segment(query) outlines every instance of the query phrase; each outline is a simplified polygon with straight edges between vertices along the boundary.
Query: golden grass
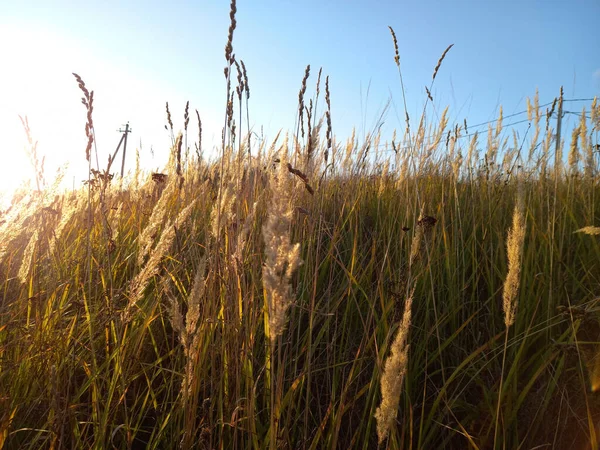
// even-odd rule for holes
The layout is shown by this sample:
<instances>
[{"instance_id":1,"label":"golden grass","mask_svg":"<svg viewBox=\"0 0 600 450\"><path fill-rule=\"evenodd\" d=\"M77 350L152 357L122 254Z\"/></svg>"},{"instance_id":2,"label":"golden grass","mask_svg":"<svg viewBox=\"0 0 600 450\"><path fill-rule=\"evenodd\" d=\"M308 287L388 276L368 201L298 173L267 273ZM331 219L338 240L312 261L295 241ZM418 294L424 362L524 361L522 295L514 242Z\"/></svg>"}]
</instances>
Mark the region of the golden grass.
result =
<instances>
[{"instance_id":1,"label":"golden grass","mask_svg":"<svg viewBox=\"0 0 600 450\"><path fill-rule=\"evenodd\" d=\"M329 448L533 448L548 444L558 448L580 448L596 439L600 408L588 388L598 389L598 360L590 349L598 348L598 269L600 242L585 235L600 235L599 223L600 189L596 152L600 113L596 100L571 136L570 170L565 170L553 123L563 98L542 112L537 94L528 104L528 116L534 131L528 141L519 141L500 115L483 140L464 120L451 126L447 108L432 123L425 107L435 100L430 86L418 127L412 131L406 110L406 133L386 143L376 127L359 142L354 131L346 141L337 141L332 130L330 79L325 77L325 99L319 97L321 70L313 96L308 86L309 66L302 80L295 134L260 144L241 132L244 91L247 124L249 91L245 64L233 56L236 5L232 2L226 54L227 93L220 159L205 161L199 132L195 158L188 157L187 134L176 133L166 104L173 147L161 173L143 174L138 164L130 180L112 178L109 166L91 172L85 189L63 194L45 183L40 156L31 159L40 186L17 193L0 226L0 448ZM76 74L86 108L86 160L91 161L93 93ZM390 27L402 89L398 40ZM432 83L438 75L449 45L434 68ZM186 104L183 128L187 131L190 104Z\"/></svg>"},{"instance_id":2,"label":"golden grass","mask_svg":"<svg viewBox=\"0 0 600 450\"><path fill-rule=\"evenodd\" d=\"M269 186L271 198L267 211L266 221L263 225L262 232L265 244L265 263L262 271L268 322L268 334L272 343L283 333L285 325L287 309L294 303L294 296L290 282L293 274L302 263L300 255L300 243L292 244L290 238L290 229L294 212L292 201L293 195L292 182L285 163L281 160L278 172L272 174L269 180Z\"/></svg>"},{"instance_id":3,"label":"golden grass","mask_svg":"<svg viewBox=\"0 0 600 450\"><path fill-rule=\"evenodd\" d=\"M523 210L523 200L519 197L514 208L512 222L512 226L508 233L507 241L508 271L503 289L503 306L505 326L508 328L514 324L516 311L518 304L517 300L519 289L524 241L526 228Z\"/></svg>"},{"instance_id":4,"label":"golden grass","mask_svg":"<svg viewBox=\"0 0 600 450\"><path fill-rule=\"evenodd\" d=\"M398 411L400 396L407 369L409 344L408 343L408 336L411 323L411 316L414 288L408 296L405 302L403 317L399 324L397 333L391 346L390 356L386 360L383 373L381 377L381 404L374 414L377 421L377 432L379 444L385 441L396 419Z\"/></svg>"}]
</instances>

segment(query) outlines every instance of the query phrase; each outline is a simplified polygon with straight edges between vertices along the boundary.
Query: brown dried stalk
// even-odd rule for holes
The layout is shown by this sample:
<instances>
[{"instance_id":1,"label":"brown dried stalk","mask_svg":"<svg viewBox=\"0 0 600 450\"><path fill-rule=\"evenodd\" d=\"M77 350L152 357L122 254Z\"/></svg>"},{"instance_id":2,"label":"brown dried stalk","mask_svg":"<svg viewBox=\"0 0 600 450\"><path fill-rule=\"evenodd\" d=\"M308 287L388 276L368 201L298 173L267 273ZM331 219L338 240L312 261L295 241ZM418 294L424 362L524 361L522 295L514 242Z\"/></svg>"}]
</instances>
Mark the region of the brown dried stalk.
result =
<instances>
[{"instance_id":1,"label":"brown dried stalk","mask_svg":"<svg viewBox=\"0 0 600 450\"><path fill-rule=\"evenodd\" d=\"M93 106L94 92L87 89L84 82L78 74L74 73L73 74L80 88L84 95L82 99L82 104L86 107L87 113L87 119L85 129L86 134L88 141L86 148L86 160L90 163L91 154L91 150L94 139L94 135L93 130L94 129L92 115L93 110Z\"/></svg>"},{"instance_id":2,"label":"brown dried stalk","mask_svg":"<svg viewBox=\"0 0 600 450\"><path fill-rule=\"evenodd\" d=\"M448 52L453 46L455 44L450 44L443 53L438 61L433 73L432 81L435 80L436 76L441 65Z\"/></svg>"},{"instance_id":3,"label":"brown dried stalk","mask_svg":"<svg viewBox=\"0 0 600 450\"><path fill-rule=\"evenodd\" d=\"M304 139L305 134L304 129L304 119L303 115L304 109L304 96L306 91L307 85L307 81L310 74L310 65L307 65L304 76L302 80L301 88L299 92L299 104L298 108L300 124L301 134Z\"/></svg>"},{"instance_id":4,"label":"brown dried stalk","mask_svg":"<svg viewBox=\"0 0 600 450\"><path fill-rule=\"evenodd\" d=\"M391 26L388 26L389 29L391 33L393 40L394 47L395 51L395 55L394 59L397 66L400 67L400 61L398 44L397 39L395 32Z\"/></svg>"},{"instance_id":5,"label":"brown dried stalk","mask_svg":"<svg viewBox=\"0 0 600 450\"><path fill-rule=\"evenodd\" d=\"M225 58L228 64L231 64L232 59L233 45L232 47L233 36L237 23L235 17L237 11L236 4L236 0L232 0L230 6L230 24L228 32L228 40L225 49Z\"/></svg>"}]
</instances>

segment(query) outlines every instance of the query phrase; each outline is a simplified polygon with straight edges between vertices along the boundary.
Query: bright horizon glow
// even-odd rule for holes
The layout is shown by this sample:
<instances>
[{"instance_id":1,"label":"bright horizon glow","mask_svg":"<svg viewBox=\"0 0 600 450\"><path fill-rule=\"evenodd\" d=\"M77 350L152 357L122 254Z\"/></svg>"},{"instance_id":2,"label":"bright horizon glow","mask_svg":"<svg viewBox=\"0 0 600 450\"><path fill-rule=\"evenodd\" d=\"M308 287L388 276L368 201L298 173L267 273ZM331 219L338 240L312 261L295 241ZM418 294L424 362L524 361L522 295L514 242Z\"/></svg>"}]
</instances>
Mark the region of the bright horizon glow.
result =
<instances>
[{"instance_id":1,"label":"bright horizon glow","mask_svg":"<svg viewBox=\"0 0 600 450\"><path fill-rule=\"evenodd\" d=\"M408 106L414 127L426 96L423 86L430 83L433 68L443 50L451 43L455 44L442 64L432 93L436 102L427 109L434 119L448 104L450 123L477 123L497 118L499 104L503 104L505 116L525 109L525 99L539 87L541 104L553 100L562 84L567 98L592 98L600 92L600 53L595 36L595 18L600 16L600 4L592 0L567 3L523 2L478 3L426 1L409 7L388 0L374 5L352 1L344 2L289 4L273 0L253 3L238 0L237 27L234 36L234 53L247 64L250 89L250 129L271 139L281 128L284 132L294 129L298 90L307 63L312 67L307 94L312 96L319 66L330 77L333 128L339 142L346 139L355 125L359 140L370 130L384 104L392 97L383 132L385 138L404 130L404 113L388 24L396 29ZM121 137L117 130L128 121L133 130L128 139L126 170L133 170L136 148L141 148L142 169L154 170L166 164L171 138L166 129L165 101L169 102L176 132L183 128L184 102L190 101L189 141L192 153L197 129L194 109L199 109L203 125L203 150L209 154L219 141L224 113L224 49L229 23L229 3L195 5L180 1L170 3L131 1L125 9L118 1L75 5L65 0L58 0L50 7L42 0L4 4L0 9L0 59L9 62L0 73L0 191L12 191L22 179L33 177L33 170L25 150L27 140L18 116L28 117L33 139L38 141L38 154L45 159L45 175L50 184L58 167L68 163L64 186L77 186L88 176L85 158L85 110L72 72L77 72L95 93L94 120L100 167L105 166L108 154L113 153ZM568 105L578 112L585 103Z\"/></svg>"},{"instance_id":2,"label":"bright horizon glow","mask_svg":"<svg viewBox=\"0 0 600 450\"><path fill-rule=\"evenodd\" d=\"M0 72L1 99L0 110L0 121L9 132L0 138L0 146L4 155L0 170L0 192L4 198L4 207L18 186L29 179L34 187L35 173L28 154L29 144L19 116L28 120L33 140L37 142L38 159L45 158L45 176L47 184L51 184L59 167L65 170L64 187L79 186L86 177L88 164L85 158L86 137L84 132L86 111L80 100L83 96L71 72L78 72L90 90L95 90L93 115L100 167L105 167L108 154L114 152L121 137L117 130L122 128L128 117L135 117L137 122L128 140L126 170L131 170L135 160L135 150L140 147L140 138L144 149L154 148L155 159L146 158L145 170L162 166L168 154L170 138L163 125L165 98L169 98L171 109L182 110L185 102L181 93L144 76L142 72L127 72L100 58L95 58L79 45L50 30L30 29L2 26L0 30L0 41L16 43L0 49L0 59L14 62L14 69ZM121 166L122 146L113 168ZM191 122L188 133L197 134L197 126ZM205 126L208 130L216 125L207 120ZM96 166L95 156L92 154L92 167Z\"/></svg>"}]
</instances>

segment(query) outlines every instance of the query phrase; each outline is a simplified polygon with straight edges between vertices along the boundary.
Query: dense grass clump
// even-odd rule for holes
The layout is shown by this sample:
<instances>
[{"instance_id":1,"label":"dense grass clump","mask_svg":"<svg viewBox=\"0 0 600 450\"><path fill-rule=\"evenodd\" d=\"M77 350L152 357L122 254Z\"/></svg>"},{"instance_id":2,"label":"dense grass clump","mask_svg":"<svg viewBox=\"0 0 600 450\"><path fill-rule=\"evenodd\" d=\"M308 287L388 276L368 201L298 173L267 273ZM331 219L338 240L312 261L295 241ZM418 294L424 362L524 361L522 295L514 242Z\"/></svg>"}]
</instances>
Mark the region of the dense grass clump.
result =
<instances>
[{"instance_id":1,"label":"dense grass clump","mask_svg":"<svg viewBox=\"0 0 600 450\"><path fill-rule=\"evenodd\" d=\"M436 126L426 127L425 111L414 131L408 122L404 140L391 142L387 153L376 132L359 144L353 136L343 145L332 135L328 78L323 123L316 117L319 83L314 104L304 105L309 68L302 83L297 133L258 146L235 129L232 72L237 65L230 48L235 26L233 5L226 75L229 88L221 154L215 162L203 159L200 141L193 157L186 151L187 133L174 137L171 158L163 173L143 174L138 170L126 180L114 180L109 169L91 169L89 183L81 190L62 194L56 185L18 192L0 227L0 448L381 448L596 448L600 418L599 304L600 300L600 188L597 149L600 109L594 101L590 120L583 113L567 165L563 163L561 135L544 128L536 96L529 110L533 131L529 142L510 147L500 119L490 129L483 150L476 134L466 139L464 127L448 128L445 112ZM88 162L93 140L92 93L77 76L87 104ZM244 65L236 89L240 118L250 94Z\"/></svg>"}]
</instances>

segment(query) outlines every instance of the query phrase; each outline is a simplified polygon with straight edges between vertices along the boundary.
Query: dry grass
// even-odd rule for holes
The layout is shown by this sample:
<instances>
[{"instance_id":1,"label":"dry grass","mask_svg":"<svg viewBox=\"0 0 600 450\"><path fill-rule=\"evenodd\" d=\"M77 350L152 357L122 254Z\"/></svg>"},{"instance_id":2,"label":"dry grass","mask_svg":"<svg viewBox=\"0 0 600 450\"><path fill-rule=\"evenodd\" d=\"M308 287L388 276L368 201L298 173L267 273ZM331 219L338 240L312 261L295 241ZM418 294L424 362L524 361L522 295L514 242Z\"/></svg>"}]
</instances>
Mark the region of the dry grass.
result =
<instances>
[{"instance_id":1,"label":"dry grass","mask_svg":"<svg viewBox=\"0 0 600 450\"><path fill-rule=\"evenodd\" d=\"M390 355L386 361L381 379L381 404L374 414L377 421L377 432L379 445L388 437L390 430L393 426L397 416L401 391L408 364L408 352L409 348L408 337L411 321L412 302L414 293L414 288L406 299L403 317L391 347Z\"/></svg>"},{"instance_id":2,"label":"dry grass","mask_svg":"<svg viewBox=\"0 0 600 450\"><path fill-rule=\"evenodd\" d=\"M483 139L462 121L451 126L447 109L433 123L426 107L434 101L431 85L417 128L413 130L406 111L406 130L388 144L375 128L360 143L354 135L337 142L332 129L330 81L326 75L324 99L310 93L308 67L301 86L295 134L283 141L257 142L242 133L244 100L247 126L249 90L245 65L233 56L236 4L232 2L226 54L227 91L221 157L210 163L204 159L200 134L193 159L188 156L187 135L175 133L168 108L172 152L161 173L145 174L138 169L126 180L112 178L109 166L91 171L93 93L76 74L87 112L85 157L91 164L86 188L63 195L46 184L39 155L31 159L40 186L17 193L0 226L0 448L310 448L536 448L580 448L595 443L600 416L597 398L600 337L598 313L600 242L596 239L600 209L597 149L600 111L595 100L571 137L569 167L565 167L553 125L562 97L544 112L536 95L527 105L533 132L520 144L500 115ZM391 30L401 87L400 52L395 33ZM450 45L435 66L432 83L438 75ZM183 127L190 118L187 104Z\"/></svg>"},{"instance_id":3,"label":"dry grass","mask_svg":"<svg viewBox=\"0 0 600 450\"><path fill-rule=\"evenodd\" d=\"M524 241L526 228L523 210L523 200L519 197L515 206L512 219L512 226L508 234L507 240L508 272L503 289L503 306L505 325L508 328L514 324L518 302L517 300L519 289Z\"/></svg>"}]
</instances>

